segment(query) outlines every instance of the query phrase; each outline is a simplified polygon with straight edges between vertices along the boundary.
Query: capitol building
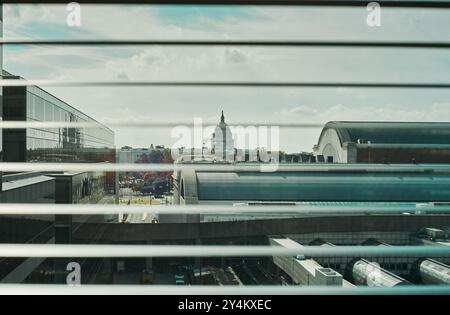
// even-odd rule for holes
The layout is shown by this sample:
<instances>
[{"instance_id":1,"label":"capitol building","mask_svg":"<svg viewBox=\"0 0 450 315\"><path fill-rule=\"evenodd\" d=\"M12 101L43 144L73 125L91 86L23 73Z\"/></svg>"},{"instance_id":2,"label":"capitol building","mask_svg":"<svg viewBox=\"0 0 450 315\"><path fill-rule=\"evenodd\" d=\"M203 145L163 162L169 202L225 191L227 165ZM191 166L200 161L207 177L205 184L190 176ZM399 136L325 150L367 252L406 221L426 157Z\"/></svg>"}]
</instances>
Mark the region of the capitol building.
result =
<instances>
[{"instance_id":1,"label":"capitol building","mask_svg":"<svg viewBox=\"0 0 450 315\"><path fill-rule=\"evenodd\" d=\"M215 128L213 135L212 133L211 146L211 153L217 161L234 161L235 149L233 135L230 128L226 123L223 111L222 112L221 119L219 124Z\"/></svg>"},{"instance_id":2,"label":"capitol building","mask_svg":"<svg viewBox=\"0 0 450 315\"><path fill-rule=\"evenodd\" d=\"M208 140L203 142L203 147L179 147L177 153L180 155L174 160L178 163L206 163L225 162L229 163L244 162L266 162L279 160L276 158L271 157L270 152L263 148L244 148L246 147L236 148L236 140L238 136L232 130L225 120L224 112L222 112L219 124L215 126L212 133L208 136ZM211 145L206 146L206 142Z\"/></svg>"}]
</instances>

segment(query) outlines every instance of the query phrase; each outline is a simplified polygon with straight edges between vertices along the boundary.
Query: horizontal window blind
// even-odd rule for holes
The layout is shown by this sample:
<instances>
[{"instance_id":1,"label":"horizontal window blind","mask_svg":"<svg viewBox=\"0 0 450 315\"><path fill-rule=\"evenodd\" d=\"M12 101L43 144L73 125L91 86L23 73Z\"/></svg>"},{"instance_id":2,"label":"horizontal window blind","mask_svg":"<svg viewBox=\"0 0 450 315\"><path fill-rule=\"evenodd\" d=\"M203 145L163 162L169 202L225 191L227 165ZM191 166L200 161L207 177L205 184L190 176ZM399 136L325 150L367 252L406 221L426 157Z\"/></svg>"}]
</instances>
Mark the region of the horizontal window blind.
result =
<instances>
[{"instance_id":1,"label":"horizontal window blind","mask_svg":"<svg viewBox=\"0 0 450 315\"><path fill-rule=\"evenodd\" d=\"M273 246L176 245L22 244L0 244L0 258L60 258L203 257L251 257L270 256L344 257L450 257L450 246L304 246L297 248L289 248ZM0 215L89 215L142 213L153 214L232 214L237 216L258 213L277 214L352 215L378 215L419 213L450 214L450 205L422 204L418 207L410 205L369 204L359 205L310 205L301 203L281 205L197 205L175 206L159 205L145 206L131 205L127 207L115 205L63 204L22 204L2 203L0 207ZM179 294L187 295L210 294L224 295L331 294L413 294L450 294L450 286L404 286L388 288L357 287L353 288L336 287L258 286L179 286L87 285L77 286L9 284L0 284L0 294ZM450 42L436 41L319 41L223 40L107 39L85 40L12 38L0 40L0 45L11 46L23 45L38 46L138 46L148 45L190 47L236 46L251 47L280 47L294 49L312 48L357 50L362 49L401 49L402 53L412 49L446 51L450 49ZM5 78L0 79L0 87L23 87L32 86L55 87L110 87L223 88L347 88L370 89L440 89L450 89L450 82L335 82L326 80L318 82L298 81L176 81L78 81L9 79ZM28 163L0 162L0 172L173 172L188 170L222 172L227 171L262 172L260 165L190 164L169 164L87 163ZM305 172L361 172L428 174L450 174L450 165L358 165L318 164L314 165L278 165L279 170ZM81 3L139 3L163 5L171 4L226 5L323 6L350 7L367 5L368 1L348 0L233 0L221 1L193 0L159 0L135 1L77 1ZM99 128L95 123L73 122L0 121L0 129ZM450 1L385 0L377 2L383 7L410 8L450 9ZM108 126L126 128L172 128L180 125L193 127L192 121L151 122L138 120L134 121L110 122ZM248 122L236 125L267 126L277 126L283 128L322 128L324 125L304 123ZM66 3L62 1L43 1L47 3ZM37 3L35 0L20 3ZM3 1L3 3L13 3L16 1Z\"/></svg>"}]
</instances>

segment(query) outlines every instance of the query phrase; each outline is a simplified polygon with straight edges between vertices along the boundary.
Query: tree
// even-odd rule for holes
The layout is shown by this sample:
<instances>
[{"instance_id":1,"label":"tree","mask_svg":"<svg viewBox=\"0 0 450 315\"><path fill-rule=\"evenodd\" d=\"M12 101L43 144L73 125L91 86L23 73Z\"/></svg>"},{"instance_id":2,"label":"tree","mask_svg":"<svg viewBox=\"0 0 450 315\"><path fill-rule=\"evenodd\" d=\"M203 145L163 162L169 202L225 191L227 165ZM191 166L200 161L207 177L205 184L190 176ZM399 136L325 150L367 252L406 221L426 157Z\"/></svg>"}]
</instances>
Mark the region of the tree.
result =
<instances>
[{"instance_id":1,"label":"tree","mask_svg":"<svg viewBox=\"0 0 450 315\"><path fill-rule=\"evenodd\" d=\"M135 191L140 191L141 185L138 183L140 182L134 181L132 185L132 190Z\"/></svg>"}]
</instances>

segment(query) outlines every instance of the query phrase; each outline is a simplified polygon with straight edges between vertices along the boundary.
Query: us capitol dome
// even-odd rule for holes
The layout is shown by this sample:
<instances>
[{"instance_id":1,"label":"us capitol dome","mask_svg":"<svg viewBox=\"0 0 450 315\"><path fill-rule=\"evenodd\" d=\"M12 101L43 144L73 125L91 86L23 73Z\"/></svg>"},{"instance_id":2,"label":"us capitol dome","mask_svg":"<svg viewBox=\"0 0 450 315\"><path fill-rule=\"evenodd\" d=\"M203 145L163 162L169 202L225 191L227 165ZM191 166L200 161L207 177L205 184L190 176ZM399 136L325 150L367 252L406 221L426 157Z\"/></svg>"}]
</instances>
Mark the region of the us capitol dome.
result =
<instances>
[{"instance_id":1,"label":"us capitol dome","mask_svg":"<svg viewBox=\"0 0 450 315\"><path fill-rule=\"evenodd\" d=\"M234 142L233 135L230 128L226 123L223 111L222 112L221 119L219 124L215 128L213 135L212 133L211 146L211 152L217 160L230 161L234 161Z\"/></svg>"}]
</instances>

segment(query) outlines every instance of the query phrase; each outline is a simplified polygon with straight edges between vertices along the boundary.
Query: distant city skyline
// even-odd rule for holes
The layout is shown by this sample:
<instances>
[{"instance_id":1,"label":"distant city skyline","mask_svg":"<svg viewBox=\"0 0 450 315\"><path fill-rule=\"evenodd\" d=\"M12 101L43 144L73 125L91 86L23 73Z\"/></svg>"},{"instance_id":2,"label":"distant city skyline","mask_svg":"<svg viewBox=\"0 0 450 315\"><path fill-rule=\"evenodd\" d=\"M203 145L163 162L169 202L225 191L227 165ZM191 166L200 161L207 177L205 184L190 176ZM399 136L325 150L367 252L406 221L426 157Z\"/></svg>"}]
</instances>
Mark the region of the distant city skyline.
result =
<instances>
[{"instance_id":1,"label":"distant city skyline","mask_svg":"<svg viewBox=\"0 0 450 315\"><path fill-rule=\"evenodd\" d=\"M450 56L443 50L391 49L220 47L182 47L142 46L117 47L65 46L4 46L4 69L30 79L82 80L233 81L384 82L449 82ZM450 27L450 14L447 10L397 9L382 8L382 26L369 28L366 23L366 8L319 8L219 7L202 8L194 6L185 7L90 5L82 5L82 23L80 27L69 27L66 23L67 12L64 5L46 5L4 4L4 38L125 39L264 39L390 41L447 41ZM417 121L450 121L450 90L434 90L322 88L209 88L88 87L50 87L46 90L106 124L121 121L159 121L193 121L196 117L214 125L221 110L226 110L229 124L246 121L259 123L315 123L324 125L328 120ZM151 143L172 146L176 140L171 138L171 128L143 129L114 128L117 146L149 147ZM321 132L321 128L296 129L282 128L280 132L280 149L289 152L311 151Z\"/></svg>"}]
</instances>

